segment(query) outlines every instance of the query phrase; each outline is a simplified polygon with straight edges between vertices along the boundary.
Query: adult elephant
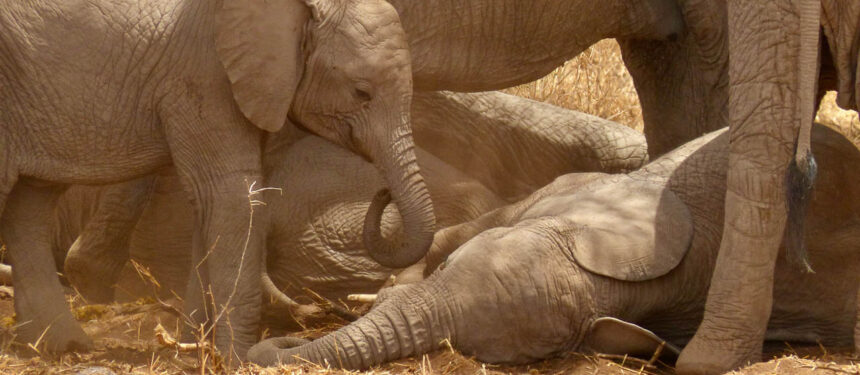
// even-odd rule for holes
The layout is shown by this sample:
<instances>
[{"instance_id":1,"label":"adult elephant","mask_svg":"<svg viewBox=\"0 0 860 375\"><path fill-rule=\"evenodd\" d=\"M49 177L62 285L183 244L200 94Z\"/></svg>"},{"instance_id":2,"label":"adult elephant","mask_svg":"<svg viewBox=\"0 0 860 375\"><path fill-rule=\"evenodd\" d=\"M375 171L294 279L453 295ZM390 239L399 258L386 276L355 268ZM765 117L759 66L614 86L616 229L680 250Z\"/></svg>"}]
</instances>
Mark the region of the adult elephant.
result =
<instances>
[{"instance_id":1,"label":"adult elephant","mask_svg":"<svg viewBox=\"0 0 860 375\"><path fill-rule=\"evenodd\" d=\"M563 173L578 171L627 172L641 167L647 161L647 149L643 135L625 126L582 113L498 92L478 93L416 92L411 108L418 161L432 199L439 229L467 221L499 206L519 200ZM372 261L362 240L364 218L375 192L387 186L384 177L367 161L333 144L289 126L267 140L265 161L266 181L282 190L263 198L272 214L267 233L267 271L276 286L292 297L304 295L303 288L311 289L329 299L345 299L349 293L375 293L395 270ZM133 298L152 291L151 286L135 284L136 273L126 265L129 257L149 269L166 296L173 295L186 279L190 261L191 227L186 223L192 209L181 192L179 179L171 173L162 173L153 185L153 179L104 187L75 186L63 196L56 218L56 251L69 281L89 302L107 302L114 299L114 283L119 299L130 290ZM402 234L403 224L390 205L382 214L383 233Z\"/></svg>"},{"instance_id":2,"label":"adult elephant","mask_svg":"<svg viewBox=\"0 0 860 375\"><path fill-rule=\"evenodd\" d=\"M782 0L778 1L728 1L729 51L729 106L732 138L725 209L726 215L720 253L710 289L703 322L695 337L679 359L678 370L682 373L720 373L760 358L763 336L773 309L774 268L780 244L784 243L800 262L804 262L803 228L806 210L817 168L811 152L809 128L814 118L818 102L825 90L838 90L837 104L846 109L858 109L857 75L860 34L860 2L839 0ZM860 350L860 325L855 331L855 349Z\"/></svg>"},{"instance_id":3,"label":"adult elephant","mask_svg":"<svg viewBox=\"0 0 860 375\"><path fill-rule=\"evenodd\" d=\"M186 306L195 323L213 324L215 344L225 356L241 358L256 339L259 314L263 235L257 228L265 228L266 214L257 216L251 231L253 188L262 184L262 131L278 131L289 116L311 130L373 160L384 173L411 236L402 249L378 248L375 257L389 265L405 265L422 257L431 240L435 217L415 160L410 133L411 70L407 42L395 10L383 1L173 1L145 3L75 1L58 3L18 2L0 10L0 149L0 199L2 235L14 266L15 308L19 325L17 338L52 351L88 348L92 344L68 311L50 254L51 215L65 184L102 184L132 179L173 163L195 205L193 259L202 264L186 291ZM213 295L204 297L204 288Z\"/></svg>"},{"instance_id":4,"label":"adult elephant","mask_svg":"<svg viewBox=\"0 0 860 375\"><path fill-rule=\"evenodd\" d=\"M415 90L485 91L498 89L529 82L545 75L603 38L615 38L620 44L624 61L632 77L641 103L645 125L644 130L652 159L702 134L727 126L727 44L725 0L688 0L607 1L557 0L524 1L509 0L467 1L432 0L428 1L392 0L392 5L397 9L409 38L410 49L414 58L413 73Z\"/></svg>"},{"instance_id":5,"label":"adult elephant","mask_svg":"<svg viewBox=\"0 0 860 375\"><path fill-rule=\"evenodd\" d=\"M365 316L337 331L308 343L289 338L275 338L260 343L249 351L249 360L264 365L311 362L356 369L444 348L445 343L484 362L526 363L573 351L652 356L663 340L667 342L664 352L675 351L694 334L704 309L708 286L720 246L730 136L725 129L701 137L627 175L577 173L565 175L521 201L484 214L478 219L442 230L434 241L460 239L439 244L453 251L442 267L422 282L381 290L374 307ZM836 131L820 126L815 129L814 145L821 150L822 169L820 191L810 205L810 260L819 272L812 274L798 273L787 256L778 260L773 321L765 333L768 339L840 346L851 343L855 311L846 307L845 298L854 296L860 286L860 255L855 245L860 237L860 190L853 182L860 177L860 150Z\"/></svg>"}]
</instances>

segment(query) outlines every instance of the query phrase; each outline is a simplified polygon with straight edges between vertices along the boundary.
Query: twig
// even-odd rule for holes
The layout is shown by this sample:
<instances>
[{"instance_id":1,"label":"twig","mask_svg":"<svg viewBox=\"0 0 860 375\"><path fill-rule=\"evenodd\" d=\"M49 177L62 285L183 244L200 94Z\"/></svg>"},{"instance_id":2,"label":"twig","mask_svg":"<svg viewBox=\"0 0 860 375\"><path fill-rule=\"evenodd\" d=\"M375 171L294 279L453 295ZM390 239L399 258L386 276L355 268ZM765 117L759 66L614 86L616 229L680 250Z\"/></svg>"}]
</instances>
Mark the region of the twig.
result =
<instances>
[{"instance_id":1,"label":"twig","mask_svg":"<svg viewBox=\"0 0 860 375\"><path fill-rule=\"evenodd\" d=\"M644 360L626 355L608 354L598 353L600 354L596 354L596 357L609 360L621 362L622 367L628 362L632 362L643 366L643 369L656 370L656 367L649 361ZM626 367L623 368L627 369Z\"/></svg>"},{"instance_id":2,"label":"twig","mask_svg":"<svg viewBox=\"0 0 860 375\"><path fill-rule=\"evenodd\" d=\"M648 365L653 367L655 362L657 361L662 353L662 352L666 345L666 341L661 341L661 342L655 350L651 358L647 363Z\"/></svg>"},{"instance_id":3,"label":"twig","mask_svg":"<svg viewBox=\"0 0 860 375\"><path fill-rule=\"evenodd\" d=\"M336 304L306 287L302 290L309 295L326 313L330 313L343 319L350 322L357 320L360 316Z\"/></svg>"}]
</instances>

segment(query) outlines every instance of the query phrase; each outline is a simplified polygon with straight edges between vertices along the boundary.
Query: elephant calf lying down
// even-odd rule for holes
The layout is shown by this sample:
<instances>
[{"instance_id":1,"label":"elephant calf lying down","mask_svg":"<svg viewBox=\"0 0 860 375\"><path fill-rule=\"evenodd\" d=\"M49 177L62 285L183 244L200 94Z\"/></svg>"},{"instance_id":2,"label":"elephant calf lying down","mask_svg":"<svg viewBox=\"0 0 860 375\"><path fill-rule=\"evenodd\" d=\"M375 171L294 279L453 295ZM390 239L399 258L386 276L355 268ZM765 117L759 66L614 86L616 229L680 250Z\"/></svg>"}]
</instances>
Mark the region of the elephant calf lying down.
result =
<instances>
[{"instance_id":1,"label":"elephant calf lying down","mask_svg":"<svg viewBox=\"0 0 860 375\"><path fill-rule=\"evenodd\" d=\"M727 162L728 134L723 130L699 138L632 173L621 175L590 173L565 175L518 203L494 210L475 220L438 232L431 250L439 261L454 249L441 268L421 282L387 289L380 293L373 310L357 321L313 342L291 348L298 340L279 338L263 341L250 350L249 359L259 364L314 362L357 369L437 349L445 338L458 350L486 362L525 363L571 350L637 354L652 353L662 338L675 345L685 344L700 322L721 234ZM769 339L822 343L826 345L850 345L855 321L860 253L855 248L860 239L860 192L857 187L860 152L841 135L819 125L814 131L814 144L821 171L809 212L807 232L809 260L816 273L805 273L784 256L777 265L772 318L766 334Z\"/></svg>"}]
</instances>

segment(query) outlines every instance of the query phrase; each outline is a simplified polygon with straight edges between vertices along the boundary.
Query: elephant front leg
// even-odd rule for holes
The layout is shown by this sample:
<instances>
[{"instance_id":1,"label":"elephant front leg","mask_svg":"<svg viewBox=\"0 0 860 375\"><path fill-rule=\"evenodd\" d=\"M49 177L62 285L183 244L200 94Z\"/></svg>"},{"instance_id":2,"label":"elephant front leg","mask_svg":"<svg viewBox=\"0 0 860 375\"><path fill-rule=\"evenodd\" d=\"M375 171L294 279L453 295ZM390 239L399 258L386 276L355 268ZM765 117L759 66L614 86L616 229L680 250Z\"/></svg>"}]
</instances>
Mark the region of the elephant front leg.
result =
<instances>
[{"instance_id":1,"label":"elephant front leg","mask_svg":"<svg viewBox=\"0 0 860 375\"><path fill-rule=\"evenodd\" d=\"M17 331L18 339L36 346L38 350L46 349L50 352L61 352L73 350L87 350L91 348L92 342L73 317L66 302L58 276L51 248L54 208L62 189L57 187L33 186L19 182L12 190L0 222L0 228L11 258L13 282L15 286L14 303L18 327Z\"/></svg>"},{"instance_id":2,"label":"elephant front leg","mask_svg":"<svg viewBox=\"0 0 860 375\"><path fill-rule=\"evenodd\" d=\"M786 219L785 209L772 203L751 202L748 198L729 191L726 198L726 211L725 226L707 299L704 318L695 336L683 351L677 365L678 372L685 374L718 374L760 360L764 337L772 306L772 295L775 263Z\"/></svg>"},{"instance_id":3,"label":"elephant front leg","mask_svg":"<svg viewBox=\"0 0 860 375\"><path fill-rule=\"evenodd\" d=\"M860 356L860 288L858 288L857 295L856 303L857 307L856 314L856 319L854 333L854 350L856 356Z\"/></svg>"},{"instance_id":4,"label":"elephant front leg","mask_svg":"<svg viewBox=\"0 0 860 375\"><path fill-rule=\"evenodd\" d=\"M214 334L214 341L222 356L243 359L247 350L258 340L258 323L262 298L261 285L263 236L261 229L266 227L266 216L251 204L251 200L256 198L249 193L249 184L260 179L252 175L234 176L224 178L214 186L195 187L196 218L189 283L186 293L186 312L190 318L197 340L203 339L204 335Z\"/></svg>"},{"instance_id":5,"label":"elephant front leg","mask_svg":"<svg viewBox=\"0 0 860 375\"><path fill-rule=\"evenodd\" d=\"M148 176L143 178L107 187L100 196L96 212L92 216L69 250L64 263L64 273L71 283L89 303L108 303L114 300L114 287L129 256L129 248L131 236L150 196L157 177Z\"/></svg>"},{"instance_id":6,"label":"elephant front leg","mask_svg":"<svg viewBox=\"0 0 860 375\"><path fill-rule=\"evenodd\" d=\"M695 336L679 357L678 373L721 373L760 359L762 343L771 311L775 263L790 212L792 216L792 234L803 234L802 200L809 198L800 186L787 186L789 166L795 151L806 161L808 128L813 122L819 49L820 2L812 0L740 1L729 0L728 5L730 59L729 64L729 98L730 144L724 229L707 299L703 321ZM791 172L809 173L813 168L799 168Z\"/></svg>"},{"instance_id":7,"label":"elephant front leg","mask_svg":"<svg viewBox=\"0 0 860 375\"><path fill-rule=\"evenodd\" d=\"M263 259L263 233L269 222L263 206L252 206L252 200L261 199L250 191L253 186L259 187L263 184L261 156L261 134L246 121L228 102L205 103L201 119L198 103L186 103L187 98L179 98L163 115L167 125L167 137L176 169L186 190L190 192L194 209L194 226L190 275L184 306L194 332L184 332L187 339L191 333L196 340L205 339L200 335L212 337L227 366L237 365L237 359L244 359L247 351L257 340L262 299L261 282ZM220 92L216 91L205 98L218 99Z\"/></svg>"}]
</instances>

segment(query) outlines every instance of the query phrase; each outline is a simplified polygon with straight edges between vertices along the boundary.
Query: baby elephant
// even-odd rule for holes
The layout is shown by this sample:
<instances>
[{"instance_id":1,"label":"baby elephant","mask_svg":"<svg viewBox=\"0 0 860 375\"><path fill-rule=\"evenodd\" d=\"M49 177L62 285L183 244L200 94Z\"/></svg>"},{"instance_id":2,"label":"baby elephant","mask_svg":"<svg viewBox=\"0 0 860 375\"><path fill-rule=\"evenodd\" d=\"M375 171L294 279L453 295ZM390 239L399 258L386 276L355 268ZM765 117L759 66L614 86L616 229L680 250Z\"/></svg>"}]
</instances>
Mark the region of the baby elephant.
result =
<instances>
[{"instance_id":1,"label":"baby elephant","mask_svg":"<svg viewBox=\"0 0 860 375\"><path fill-rule=\"evenodd\" d=\"M700 322L722 230L727 160L728 134L723 130L699 138L632 173L621 175L589 173L565 175L518 203L491 211L475 220L438 232L433 249L437 262L454 249L441 268L419 283L394 287L381 292L373 310L357 321L318 340L288 349L300 340L281 338L267 340L251 348L249 359L262 365L308 361L357 369L437 349L446 338L454 348L485 362L525 363L573 350L611 353L650 354L666 339L666 350L675 351L691 337ZM821 170L807 219L808 260L816 273L807 273L788 255L781 257L776 268L773 313L767 333L768 339L850 345L857 310L855 304L860 277L856 245L860 239L860 192L856 188L860 151L839 134L819 125L814 131L814 145Z\"/></svg>"}]
</instances>

